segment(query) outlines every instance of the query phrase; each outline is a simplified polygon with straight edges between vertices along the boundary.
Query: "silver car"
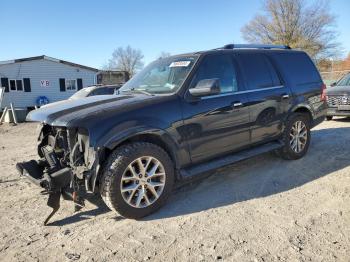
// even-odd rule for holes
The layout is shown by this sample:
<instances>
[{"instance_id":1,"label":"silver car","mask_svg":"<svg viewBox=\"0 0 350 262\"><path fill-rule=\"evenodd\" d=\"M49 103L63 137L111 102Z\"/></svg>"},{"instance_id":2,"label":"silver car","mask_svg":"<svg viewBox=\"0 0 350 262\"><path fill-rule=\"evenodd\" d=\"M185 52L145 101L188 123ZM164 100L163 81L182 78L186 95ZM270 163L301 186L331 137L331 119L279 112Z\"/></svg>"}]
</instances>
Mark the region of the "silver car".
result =
<instances>
[{"instance_id":1,"label":"silver car","mask_svg":"<svg viewBox=\"0 0 350 262\"><path fill-rule=\"evenodd\" d=\"M350 117L350 73L346 75L338 81L332 84L331 87L326 90L328 108L327 113L327 120L332 120L333 116L341 116Z\"/></svg>"},{"instance_id":2,"label":"silver car","mask_svg":"<svg viewBox=\"0 0 350 262\"><path fill-rule=\"evenodd\" d=\"M91 96L102 95L108 95L115 94L118 89L122 86L121 84L117 84L115 85L98 85L86 87L73 94L69 99L78 99Z\"/></svg>"}]
</instances>

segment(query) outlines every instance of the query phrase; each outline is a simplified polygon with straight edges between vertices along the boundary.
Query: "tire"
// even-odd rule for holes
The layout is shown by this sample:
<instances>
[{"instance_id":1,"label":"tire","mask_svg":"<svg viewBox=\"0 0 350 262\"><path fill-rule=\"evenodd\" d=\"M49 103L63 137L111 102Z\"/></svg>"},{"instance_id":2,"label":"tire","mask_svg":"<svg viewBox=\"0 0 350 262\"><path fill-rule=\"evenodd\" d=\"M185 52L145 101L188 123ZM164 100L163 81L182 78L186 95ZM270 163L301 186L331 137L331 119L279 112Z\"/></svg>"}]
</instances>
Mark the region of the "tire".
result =
<instances>
[{"instance_id":1,"label":"tire","mask_svg":"<svg viewBox=\"0 0 350 262\"><path fill-rule=\"evenodd\" d=\"M326 116L326 120L329 121L331 121L333 118L333 116Z\"/></svg>"},{"instance_id":2,"label":"tire","mask_svg":"<svg viewBox=\"0 0 350 262\"><path fill-rule=\"evenodd\" d=\"M285 129L283 133L282 141L284 145L281 149L276 152L281 157L287 160L294 160L302 158L307 152L309 147L311 138L310 127L310 121L308 115L296 113L290 116L286 122ZM295 132L297 123L303 123L304 128L302 129L301 134L306 133L306 142L303 137L299 139L300 148L292 148L296 145L292 141L292 136Z\"/></svg>"},{"instance_id":3,"label":"tire","mask_svg":"<svg viewBox=\"0 0 350 262\"><path fill-rule=\"evenodd\" d=\"M114 151L108 158L103 168L102 176L100 182L100 192L103 200L110 209L115 211L122 216L127 218L138 219L148 215L154 212L164 205L172 191L174 183L174 167L172 161L166 152L161 148L154 144L143 142L136 142L121 146ZM146 172L143 172L142 166L146 166ZM164 186L150 186L150 185L162 184ZM154 176L151 175L154 168ZM157 168L158 161L160 163Z\"/></svg>"}]
</instances>

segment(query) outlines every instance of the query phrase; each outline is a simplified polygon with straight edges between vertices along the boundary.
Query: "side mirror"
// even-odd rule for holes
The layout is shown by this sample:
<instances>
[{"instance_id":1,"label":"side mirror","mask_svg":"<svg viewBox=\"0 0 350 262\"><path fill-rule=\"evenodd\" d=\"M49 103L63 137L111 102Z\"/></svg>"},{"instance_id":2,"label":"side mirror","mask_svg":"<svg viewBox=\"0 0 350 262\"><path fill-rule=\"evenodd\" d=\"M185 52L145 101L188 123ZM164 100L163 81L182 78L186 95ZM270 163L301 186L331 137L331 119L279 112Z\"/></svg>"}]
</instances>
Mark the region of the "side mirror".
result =
<instances>
[{"instance_id":1,"label":"side mirror","mask_svg":"<svg viewBox=\"0 0 350 262\"><path fill-rule=\"evenodd\" d=\"M336 86L337 82L334 82L329 85L332 87Z\"/></svg>"},{"instance_id":2,"label":"side mirror","mask_svg":"<svg viewBox=\"0 0 350 262\"><path fill-rule=\"evenodd\" d=\"M218 78L213 78L215 79L204 79L198 82L196 86L193 88L189 89L190 94L195 97L202 97L212 95L220 94L220 83Z\"/></svg>"}]
</instances>

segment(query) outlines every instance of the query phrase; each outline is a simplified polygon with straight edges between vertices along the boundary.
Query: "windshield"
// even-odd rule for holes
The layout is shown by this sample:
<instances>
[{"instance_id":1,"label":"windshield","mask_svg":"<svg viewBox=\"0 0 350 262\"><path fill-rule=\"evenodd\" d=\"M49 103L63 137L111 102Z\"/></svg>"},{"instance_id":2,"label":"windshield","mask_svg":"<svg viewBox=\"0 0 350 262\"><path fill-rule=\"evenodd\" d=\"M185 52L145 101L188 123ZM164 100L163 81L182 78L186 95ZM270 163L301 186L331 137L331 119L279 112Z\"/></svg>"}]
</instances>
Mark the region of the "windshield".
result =
<instances>
[{"instance_id":1,"label":"windshield","mask_svg":"<svg viewBox=\"0 0 350 262\"><path fill-rule=\"evenodd\" d=\"M337 84L339 86L350 86L350 74L347 75L340 80Z\"/></svg>"},{"instance_id":2,"label":"windshield","mask_svg":"<svg viewBox=\"0 0 350 262\"><path fill-rule=\"evenodd\" d=\"M87 97L93 88L94 87L86 87L82 89L73 94L70 98L76 99L80 98Z\"/></svg>"},{"instance_id":3,"label":"windshield","mask_svg":"<svg viewBox=\"0 0 350 262\"><path fill-rule=\"evenodd\" d=\"M150 64L125 84L120 90L120 92L137 91L153 94L164 94L173 93L177 91L181 86L192 68L198 56L179 56L177 57L171 57L158 60Z\"/></svg>"}]
</instances>

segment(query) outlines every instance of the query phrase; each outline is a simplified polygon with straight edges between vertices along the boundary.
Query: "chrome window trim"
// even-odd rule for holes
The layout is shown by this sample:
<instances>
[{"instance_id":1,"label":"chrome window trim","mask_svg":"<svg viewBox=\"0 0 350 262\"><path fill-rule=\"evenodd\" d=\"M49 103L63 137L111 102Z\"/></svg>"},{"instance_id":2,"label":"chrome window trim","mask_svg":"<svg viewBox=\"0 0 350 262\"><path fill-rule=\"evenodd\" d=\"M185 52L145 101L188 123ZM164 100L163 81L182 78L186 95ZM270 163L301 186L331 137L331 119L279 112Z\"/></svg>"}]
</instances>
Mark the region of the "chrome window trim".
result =
<instances>
[{"instance_id":1,"label":"chrome window trim","mask_svg":"<svg viewBox=\"0 0 350 262\"><path fill-rule=\"evenodd\" d=\"M278 86L269 87L265 88L261 88L257 89L249 90L234 92L229 92L221 94L209 96L202 97L202 99L207 99L221 97L232 95L241 94L256 92L264 91L267 90L271 90L275 89L284 88L284 85L280 85Z\"/></svg>"}]
</instances>

